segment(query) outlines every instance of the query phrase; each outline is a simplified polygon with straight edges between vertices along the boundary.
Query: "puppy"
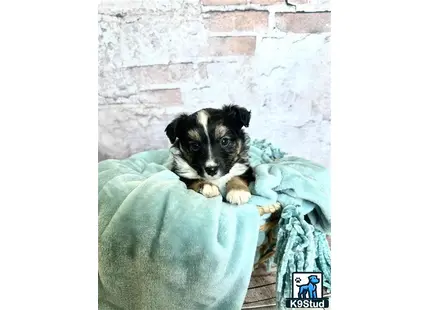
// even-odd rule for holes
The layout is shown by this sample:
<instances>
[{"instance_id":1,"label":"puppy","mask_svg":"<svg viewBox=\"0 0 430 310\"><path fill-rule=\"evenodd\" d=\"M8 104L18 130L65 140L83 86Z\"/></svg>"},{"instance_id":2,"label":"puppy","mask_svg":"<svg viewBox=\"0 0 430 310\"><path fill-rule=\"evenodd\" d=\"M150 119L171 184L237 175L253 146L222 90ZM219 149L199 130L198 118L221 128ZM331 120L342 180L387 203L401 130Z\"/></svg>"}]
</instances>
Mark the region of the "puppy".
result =
<instances>
[{"instance_id":1,"label":"puppy","mask_svg":"<svg viewBox=\"0 0 430 310\"><path fill-rule=\"evenodd\" d=\"M253 171L249 163L247 142L249 138L242 128L249 126L251 112L244 108L236 105L226 105L219 109L205 108L190 115L182 114L177 117L166 127L165 132L172 144L171 149L173 160L172 169L189 188L209 198L221 195L221 191L226 191L225 200L232 204L244 204L251 198L249 183L255 180Z\"/></svg>"}]
</instances>

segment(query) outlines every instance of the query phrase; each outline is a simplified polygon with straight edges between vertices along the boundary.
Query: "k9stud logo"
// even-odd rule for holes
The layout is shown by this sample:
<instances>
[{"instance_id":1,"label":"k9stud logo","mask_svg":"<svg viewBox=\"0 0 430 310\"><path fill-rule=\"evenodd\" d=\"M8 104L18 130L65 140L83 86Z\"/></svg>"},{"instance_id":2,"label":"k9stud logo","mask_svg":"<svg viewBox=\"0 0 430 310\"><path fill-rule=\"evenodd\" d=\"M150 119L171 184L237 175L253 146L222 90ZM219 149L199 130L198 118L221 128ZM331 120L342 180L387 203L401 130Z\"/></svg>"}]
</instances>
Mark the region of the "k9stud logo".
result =
<instances>
[{"instance_id":1,"label":"k9stud logo","mask_svg":"<svg viewBox=\"0 0 430 310\"><path fill-rule=\"evenodd\" d=\"M329 307L329 302L328 298L323 298L323 277L322 273L295 272L292 276L292 290L293 294L292 298L288 298L286 301L287 305L286 304L287 308L313 308L320 309Z\"/></svg>"}]
</instances>

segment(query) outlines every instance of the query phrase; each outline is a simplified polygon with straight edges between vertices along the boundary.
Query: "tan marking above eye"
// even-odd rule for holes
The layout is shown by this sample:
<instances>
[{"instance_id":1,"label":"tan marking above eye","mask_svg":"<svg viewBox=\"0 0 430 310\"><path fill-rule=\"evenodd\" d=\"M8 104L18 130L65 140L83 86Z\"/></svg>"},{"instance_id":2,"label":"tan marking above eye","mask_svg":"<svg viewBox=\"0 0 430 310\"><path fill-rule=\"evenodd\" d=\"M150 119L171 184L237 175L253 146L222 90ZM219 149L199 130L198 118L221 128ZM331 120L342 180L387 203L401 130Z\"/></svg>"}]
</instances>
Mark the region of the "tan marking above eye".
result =
<instances>
[{"instance_id":1,"label":"tan marking above eye","mask_svg":"<svg viewBox=\"0 0 430 310\"><path fill-rule=\"evenodd\" d=\"M227 133L228 129L226 126L222 125L217 125L215 128L215 138L218 139L222 138L223 136Z\"/></svg>"},{"instance_id":2,"label":"tan marking above eye","mask_svg":"<svg viewBox=\"0 0 430 310\"><path fill-rule=\"evenodd\" d=\"M201 138L199 133L196 129L192 129L188 131L188 135L191 139L196 140L201 140Z\"/></svg>"}]
</instances>

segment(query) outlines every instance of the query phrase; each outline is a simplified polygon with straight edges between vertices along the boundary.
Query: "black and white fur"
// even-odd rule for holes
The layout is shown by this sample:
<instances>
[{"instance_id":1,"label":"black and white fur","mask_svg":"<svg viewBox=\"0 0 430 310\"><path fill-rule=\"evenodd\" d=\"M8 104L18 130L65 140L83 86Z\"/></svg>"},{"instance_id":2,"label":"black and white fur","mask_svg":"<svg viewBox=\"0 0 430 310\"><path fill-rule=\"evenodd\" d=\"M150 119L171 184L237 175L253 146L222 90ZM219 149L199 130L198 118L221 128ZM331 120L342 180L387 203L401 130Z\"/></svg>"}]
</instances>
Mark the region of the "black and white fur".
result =
<instances>
[{"instance_id":1,"label":"black and white fur","mask_svg":"<svg viewBox=\"0 0 430 310\"><path fill-rule=\"evenodd\" d=\"M239 204L246 203L251 196L248 186L254 179L253 171L249 164L247 143L248 137L242 128L249 126L251 112L244 108L236 105L227 105L219 109L205 108L190 115L182 114L173 120L165 129L166 134L172 144L171 148L172 158L172 169L188 187L208 197L220 196L220 189L227 191L225 199L232 204Z\"/></svg>"}]
</instances>

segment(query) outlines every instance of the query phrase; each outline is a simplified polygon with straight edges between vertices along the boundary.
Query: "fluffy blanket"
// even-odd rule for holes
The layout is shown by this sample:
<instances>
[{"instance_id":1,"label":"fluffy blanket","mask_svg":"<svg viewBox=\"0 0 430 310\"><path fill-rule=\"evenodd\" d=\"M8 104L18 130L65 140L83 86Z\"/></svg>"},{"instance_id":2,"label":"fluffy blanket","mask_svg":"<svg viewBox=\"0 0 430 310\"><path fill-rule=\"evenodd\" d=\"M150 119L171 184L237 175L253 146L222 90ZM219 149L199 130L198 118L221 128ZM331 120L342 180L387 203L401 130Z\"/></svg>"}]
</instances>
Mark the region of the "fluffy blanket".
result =
<instances>
[{"instance_id":1,"label":"fluffy blanket","mask_svg":"<svg viewBox=\"0 0 430 310\"><path fill-rule=\"evenodd\" d=\"M260 217L256 206L280 201L283 208L279 230L276 261L278 269L278 305L282 308L282 299L289 294L289 272L295 267L306 270L324 270L325 286L330 287L329 256L326 246L318 234L322 236L330 232L330 212L325 169L306 160L287 156L265 141L252 141L250 149L251 164L255 165L257 180L252 186L253 195L248 204L237 207L224 203L220 197L208 199L186 188L176 175L167 169L169 150L157 150L140 153L123 160L106 160L99 163L99 309L136 309L233 310L241 308L247 291L255 257ZM294 245L288 242L295 239Z\"/></svg>"}]
</instances>

